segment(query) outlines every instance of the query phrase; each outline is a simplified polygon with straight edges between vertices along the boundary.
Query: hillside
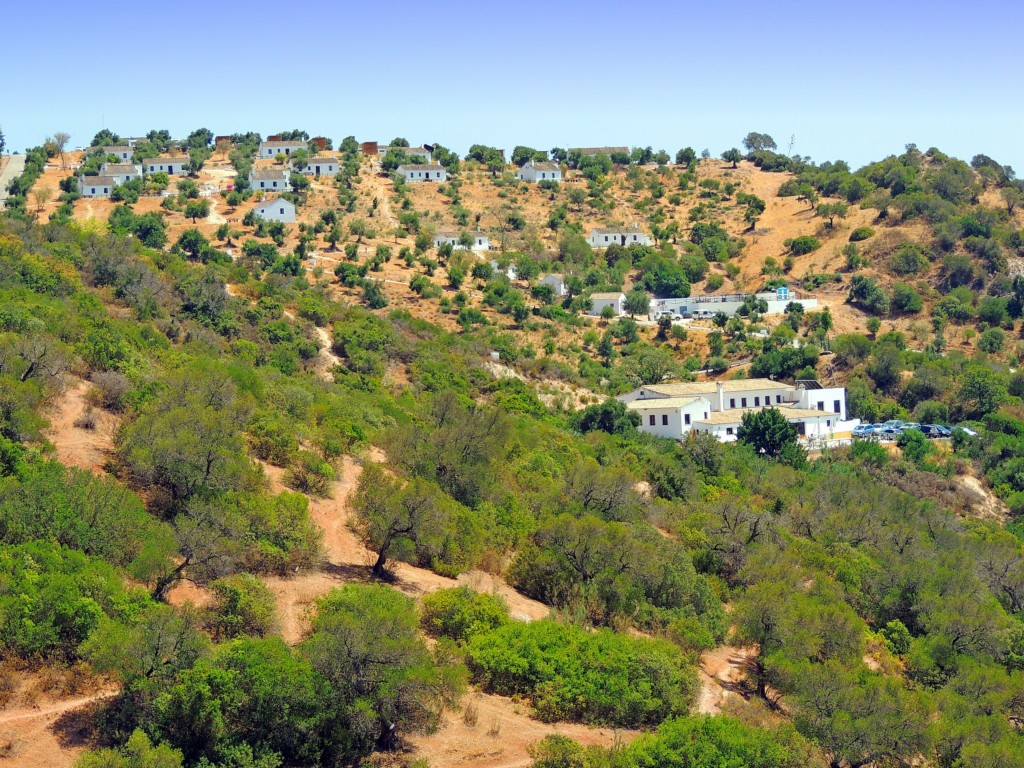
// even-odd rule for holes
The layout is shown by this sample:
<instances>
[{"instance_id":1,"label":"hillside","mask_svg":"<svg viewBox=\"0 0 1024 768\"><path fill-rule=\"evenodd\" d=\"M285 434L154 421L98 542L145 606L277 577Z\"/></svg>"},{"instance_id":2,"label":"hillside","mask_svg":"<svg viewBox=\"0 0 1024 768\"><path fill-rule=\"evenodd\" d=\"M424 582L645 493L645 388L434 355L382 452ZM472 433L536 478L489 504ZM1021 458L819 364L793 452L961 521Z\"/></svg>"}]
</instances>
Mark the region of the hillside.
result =
<instances>
[{"instance_id":1,"label":"hillside","mask_svg":"<svg viewBox=\"0 0 1024 768\"><path fill-rule=\"evenodd\" d=\"M521 183L483 147L458 164L447 184L402 184L342 141L340 177L296 183L297 225L245 223L257 197L227 193L237 174L282 163L250 159L258 138L213 150L189 183L120 206L106 199L43 199L92 156L38 148L0 226L0 753L13 766L159 765L174 768L375 765L487 768L530 766L754 765L769 768L880 766L1017 766L1024 751L1024 376L1015 371L1024 285L1013 276L1021 230L1012 171L913 150L857 171L754 149L743 158L674 164L565 161L565 183L552 189ZM887 448L868 440L808 455L791 427L763 435L753 423L735 444L694 433L680 443L639 432L635 415L609 396L655 382L707 376L705 368L733 377L813 378L847 384L850 413L871 422L893 417L972 426L943 442L912 435ZM779 280L820 303L819 310L662 324L586 316L591 291L752 292ZM593 251L584 241L590 228L633 224L655 236L656 245ZM497 246L483 256L432 247L434 232L480 230ZM571 294L558 300L538 287L537 276L556 271L567 276ZM491 275L489 260L512 261L529 280ZM210 210L192 222L184 210L206 200Z\"/></svg>"}]
</instances>

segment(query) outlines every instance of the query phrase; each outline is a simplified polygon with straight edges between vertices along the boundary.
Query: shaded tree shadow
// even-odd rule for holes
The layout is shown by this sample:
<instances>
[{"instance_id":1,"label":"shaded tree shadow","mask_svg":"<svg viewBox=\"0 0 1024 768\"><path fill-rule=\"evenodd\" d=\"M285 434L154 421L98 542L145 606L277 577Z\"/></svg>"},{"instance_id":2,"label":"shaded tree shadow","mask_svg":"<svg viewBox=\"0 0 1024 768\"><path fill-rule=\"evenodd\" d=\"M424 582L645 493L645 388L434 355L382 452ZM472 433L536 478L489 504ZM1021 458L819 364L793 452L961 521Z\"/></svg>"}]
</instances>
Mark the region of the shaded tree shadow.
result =
<instances>
[{"instance_id":1,"label":"shaded tree shadow","mask_svg":"<svg viewBox=\"0 0 1024 768\"><path fill-rule=\"evenodd\" d=\"M112 699L96 701L63 713L49 727L62 748L94 748L114 746L113 740L109 737L112 730L104 726L116 696Z\"/></svg>"}]
</instances>

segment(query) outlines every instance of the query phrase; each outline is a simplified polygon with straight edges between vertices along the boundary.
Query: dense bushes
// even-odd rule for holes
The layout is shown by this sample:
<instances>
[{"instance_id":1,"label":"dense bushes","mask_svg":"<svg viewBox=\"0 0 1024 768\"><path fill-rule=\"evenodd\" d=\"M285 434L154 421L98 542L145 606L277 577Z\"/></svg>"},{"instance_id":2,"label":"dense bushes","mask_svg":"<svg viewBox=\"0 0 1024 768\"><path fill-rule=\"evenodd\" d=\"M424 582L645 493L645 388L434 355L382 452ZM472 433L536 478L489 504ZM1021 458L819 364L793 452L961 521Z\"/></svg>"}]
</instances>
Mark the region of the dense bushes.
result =
<instances>
[{"instance_id":1,"label":"dense bushes","mask_svg":"<svg viewBox=\"0 0 1024 768\"><path fill-rule=\"evenodd\" d=\"M604 630L589 632L580 628L544 620L526 624L512 623L471 640L468 649L469 665L475 679L488 690L505 695L530 695L535 712L543 720L573 720L626 727L636 727L655 724L670 716L685 713L694 699L697 687L695 672L676 647L668 642L629 637Z\"/></svg>"}]
</instances>

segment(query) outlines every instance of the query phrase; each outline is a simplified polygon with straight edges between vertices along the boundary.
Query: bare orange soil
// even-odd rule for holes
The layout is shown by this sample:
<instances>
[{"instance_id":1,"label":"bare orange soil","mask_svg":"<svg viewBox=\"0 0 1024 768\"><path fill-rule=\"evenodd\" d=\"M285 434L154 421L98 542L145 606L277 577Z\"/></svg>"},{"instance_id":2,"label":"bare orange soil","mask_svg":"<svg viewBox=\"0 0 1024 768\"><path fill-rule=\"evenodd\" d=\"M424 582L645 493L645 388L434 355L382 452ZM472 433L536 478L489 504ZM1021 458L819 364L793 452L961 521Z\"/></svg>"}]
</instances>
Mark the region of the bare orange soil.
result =
<instances>
[{"instance_id":1,"label":"bare orange soil","mask_svg":"<svg viewBox=\"0 0 1024 768\"><path fill-rule=\"evenodd\" d=\"M84 429L74 424L90 407L84 398L91 385L85 380L73 379L68 389L58 397L57 401L47 414L51 424L44 434L56 448L56 458L63 464L89 470L98 473L105 473L105 467L113 452L113 437L121 421L114 415L100 409L95 409L96 423L95 429Z\"/></svg>"},{"instance_id":2,"label":"bare orange soil","mask_svg":"<svg viewBox=\"0 0 1024 768\"><path fill-rule=\"evenodd\" d=\"M526 704L518 704L506 698L480 693L470 693L464 700L463 713L448 713L441 729L433 735L413 739L412 743L417 753L429 759L431 766L443 766L447 768L525 768L533 764L527 750L530 745L551 734L557 734L571 738L583 744L610 747L619 743L626 743L639 735L639 731L592 727L567 723L543 723L531 718ZM476 711L476 722L465 716L466 708Z\"/></svg>"},{"instance_id":3,"label":"bare orange soil","mask_svg":"<svg viewBox=\"0 0 1024 768\"><path fill-rule=\"evenodd\" d=\"M720 714L730 697L743 697L742 683L749 677L750 667L758 652L756 647L741 647L725 645L702 654L700 662L700 674L701 690L696 708L700 714Z\"/></svg>"},{"instance_id":4,"label":"bare orange soil","mask_svg":"<svg viewBox=\"0 0 1024 768\"><path fill-rule=\"evenodd\" d=\"M72 698L56 699L41 697L30 704L24 704L0 711L0 764L6 768L67 768L89 744L89 730L81 718L96 703L115 694L116 688L106 686L97 692Z\"/></svg>"}]
</instances>

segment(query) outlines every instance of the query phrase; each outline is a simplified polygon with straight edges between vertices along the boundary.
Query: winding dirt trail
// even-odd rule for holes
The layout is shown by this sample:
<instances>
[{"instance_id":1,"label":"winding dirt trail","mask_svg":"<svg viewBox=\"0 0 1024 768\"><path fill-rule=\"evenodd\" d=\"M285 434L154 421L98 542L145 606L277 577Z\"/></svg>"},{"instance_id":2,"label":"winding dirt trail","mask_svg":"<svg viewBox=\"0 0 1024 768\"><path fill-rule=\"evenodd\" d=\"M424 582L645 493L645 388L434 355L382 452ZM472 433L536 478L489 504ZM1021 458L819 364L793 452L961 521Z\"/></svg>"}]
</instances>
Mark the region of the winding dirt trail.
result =
<instances>
[{"instance_id":1,"label":"winding dirt trail","mask_svg":"<svg viewBox=\"0 0 1024 768\"><path fill-rule=\"evenodd\" d=\"M69 768L87 745L75 736L74 722L64 722L79 710L116 695L117 689L110 687L90 695L71 698L51 703L38 708L24 707L0 712L0 747L3 751L0 763L5 768Z\"/></svg>"}]
</instances>

